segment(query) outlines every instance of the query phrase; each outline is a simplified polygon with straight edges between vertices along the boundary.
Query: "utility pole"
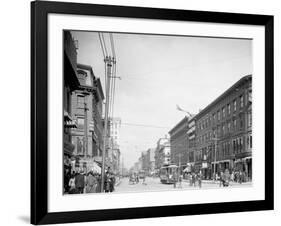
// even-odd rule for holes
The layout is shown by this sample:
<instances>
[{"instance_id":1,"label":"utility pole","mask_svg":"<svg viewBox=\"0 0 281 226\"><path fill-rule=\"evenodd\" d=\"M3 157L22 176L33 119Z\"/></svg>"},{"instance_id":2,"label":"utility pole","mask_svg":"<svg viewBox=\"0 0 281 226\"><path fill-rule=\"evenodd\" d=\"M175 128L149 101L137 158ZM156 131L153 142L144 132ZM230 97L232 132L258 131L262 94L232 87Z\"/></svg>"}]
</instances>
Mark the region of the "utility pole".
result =
<instances>
[{"instance_id":1,"label":"utility pole","mask_svg":"<svg viewBox=\"0 0 281 226\"><path fill-rule=\"evenodd\" d=\"M87 100L86 100L88 93L86 92L82 93L84 94L84 118L85 116L84 121L84 131L85 143L85 147L84 158L86 159L88 152L88 130L87 115L87 111L89 110L87 106Z\"/></svg>"},{"instance_id":2,"label":"utility pole","mask_svg":"<svg viewBox=\"0 0 281 226\"><path fill-rule=\"evenodd\" d=\"M175 156L178 156L179 160L179 174L181 174L181 159L182 155L183 154L179 153Z\"/></svg>"},{"instance_id":3,"label":"utility pole","mask_svg":"<svg viewBox=\"0 0 281 226\"><path fill-rule=\"evenodd\" d=\"M105 156L107 145L107 140L108 142L107 135L108 118L109 104L109 99L110 85L112 66L112 62L114 62L114 58L111 58L110 56L105 58L105 61L107 69L107 74L106 95L105 111L104 124L104 132L103 136L104 140L103 145L102 159L102 163L101 182L101 192L104 192L104 187L105 163Z\"/></svg>"},{"instance_id":4,"label":"utility pole","mask_svg":"<svg viewBox=\"0 0 281 226\"><path fill-rule=\"evenodd\" d=\"M218 138L216 137L212 139L215 141L215 147L214 160L214 164L213 177L213 181L215 181L216 173L216 158L217 146Z\"/></svg>"}]
</instances>

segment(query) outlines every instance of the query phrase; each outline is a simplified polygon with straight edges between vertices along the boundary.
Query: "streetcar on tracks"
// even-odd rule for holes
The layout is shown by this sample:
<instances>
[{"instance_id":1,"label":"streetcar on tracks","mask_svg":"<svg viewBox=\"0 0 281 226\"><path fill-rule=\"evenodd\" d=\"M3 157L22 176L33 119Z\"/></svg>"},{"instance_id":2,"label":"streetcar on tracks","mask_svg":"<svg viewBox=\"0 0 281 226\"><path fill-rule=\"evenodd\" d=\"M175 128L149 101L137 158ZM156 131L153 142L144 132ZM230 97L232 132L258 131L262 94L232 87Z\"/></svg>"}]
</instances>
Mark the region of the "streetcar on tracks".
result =
<instances>
[{"instance_id":1,"label":"streetcar on tracks","mask_svg":"<svg viewBox=\"0 0 281 226\"><path fill-rule=\"evenodd\" d=\"M161 183L166 184L172 184L177 180L178 170L178 166L176 165L167 165L160 168L160 170L159 175Z\"/></svg>"}]
</instances>

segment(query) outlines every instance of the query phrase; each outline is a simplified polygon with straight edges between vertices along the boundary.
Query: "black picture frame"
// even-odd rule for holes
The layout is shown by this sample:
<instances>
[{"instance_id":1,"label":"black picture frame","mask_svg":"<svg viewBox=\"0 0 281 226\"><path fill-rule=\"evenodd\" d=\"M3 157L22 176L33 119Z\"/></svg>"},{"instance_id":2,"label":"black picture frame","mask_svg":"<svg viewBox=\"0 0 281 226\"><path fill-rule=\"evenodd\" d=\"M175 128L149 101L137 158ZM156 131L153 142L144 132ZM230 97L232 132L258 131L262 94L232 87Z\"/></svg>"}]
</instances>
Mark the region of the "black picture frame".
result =
<instances>
[{"instance_id":1,"label":"black picture frame","mask_svg":"<svg viewBox=\"0 0 281 226\"><path fill-rule=\"evenodd\" d=\"M149 8L121 6L55 2L36 1L31 3L31 224L40 224L63 223L110 220L140 218L176 216L184 215L207 214L248 211L271 210L274 208L274 174L273 147L274 103L273 58L273 16L215 12L182 10ZM48 48L48 13L80 15L109 16L127 18L139 18L169 20L206 22L230 24L255 25L264 25L265 31L265 121L259 123L265 123L265 200L250 201L180 205L134 208L63 212L52 213L48 212L48 166L47 162L48 152L48 60L47 52Z\"/></svg>"}]
</instances>

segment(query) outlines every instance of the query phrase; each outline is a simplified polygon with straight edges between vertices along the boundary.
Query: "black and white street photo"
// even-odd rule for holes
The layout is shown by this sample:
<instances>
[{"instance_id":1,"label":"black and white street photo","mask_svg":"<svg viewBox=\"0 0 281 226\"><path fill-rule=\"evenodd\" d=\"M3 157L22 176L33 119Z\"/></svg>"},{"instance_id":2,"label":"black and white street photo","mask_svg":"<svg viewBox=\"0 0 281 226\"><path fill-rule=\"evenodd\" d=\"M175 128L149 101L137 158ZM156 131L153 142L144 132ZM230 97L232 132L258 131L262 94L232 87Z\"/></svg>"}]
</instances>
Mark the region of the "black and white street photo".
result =
<instances>
[{"instance_id":1,"label":"black and white street photo","mask_svg":"<svg viewBox=\"0 0 281 226\"><path fill-rule=\"evenodd\" d=\"M63 76L64 80L63 95L63 172L63 194L108 193L116 193L198 189L228 189L253 186L252 157L252 81L253 74L252 39L191 36L180 36L164 34L144 34L92 31L63 30Z\"/></svg>"}]
</instances>

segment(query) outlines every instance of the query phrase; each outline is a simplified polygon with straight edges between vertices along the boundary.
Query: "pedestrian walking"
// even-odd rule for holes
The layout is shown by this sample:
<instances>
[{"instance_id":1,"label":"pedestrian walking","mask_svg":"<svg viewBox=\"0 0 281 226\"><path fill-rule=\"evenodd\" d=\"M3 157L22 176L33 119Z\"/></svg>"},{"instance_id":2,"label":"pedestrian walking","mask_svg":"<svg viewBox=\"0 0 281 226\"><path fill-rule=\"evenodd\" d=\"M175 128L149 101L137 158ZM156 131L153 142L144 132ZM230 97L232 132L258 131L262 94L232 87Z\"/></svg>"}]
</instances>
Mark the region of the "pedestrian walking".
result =
<instances>
[{"instance_id":1,"label":"pedestrian walking","mask_svg":"<svg viewBox=\"0 0 281 226\"><path fill-rule=\"evenodd\" d=\"M96 186L96 192L99 193L101 192L101 175L100 174L96 174L97 185Z\"/></svg>"},{"instance_id":2,"label":"pedestrian walking","mask_svg":"<svg viewBox=\"0 0 281 226\"><path fill-rule=\"evenodd\" d=\"M219 180L219 187L221 187L223 185L224 181L224 174L221 170Z\"/></svg>"},{"instance_id":3,"label":"pedestrian walking","mask_svg":"<svg viewBox=\"0 0 281 226\"><path fill-rule=\"evenodd\" d=\"M234 182L234 172L232 171L230 175L230 181Z\"/></svg>"},{"instance_id":4,"label":"pedestrian walking","mask_svg":"<svg viewBox=\"0 0 281 226\"><path fill-rule=\"evenodd\" d=\"M69 182L68 186L69 184L69 194L74 194L78 193L75 186L75 174L72 174L70 179Z\"/></svg>"},{"instance_id":5,"label":"pedestrian walking","mask_svg":"<svg viewBox=\"0 0 281 226\"><path fill-rule=\"evenodd\" d=\"M195 182L196 184L196 176L194 172L192 174L192 186L196 187L194 186L196 186Z\"/></svg>"},{"instance_id":6,"label":"pedestrian walking","mask_svg":"<svg viewBox=\"0 0 281 226\"><path fill-rule=\"evenodd\" d=\"M182 185L183 175L180 175L179 178L179 188L182 188Z\"/></svg>"},{"instance_id":7,"label":"pedestrian walking","mask_svg":"<svg viewBox=\"0 0 281 226\"><path fill-rule=\"evenodd\" d=\"M104 189L106 193L110 191L110 180L109 173L108 171L105 175L104 184Z\"/></svg>"},{"instance_id":8,"label":"pedestrian walking","mask_svg":"<svg viewBox=\"0 0 281 226\"><path fill-rule=\"evenodd\" d=\"M114 191L115 179L114 175L111 173L110 176L110 186L109 191L112 192Z\"/></svg>"},{"instance_id":9,"label":"pedestrian walking","mask_svg":"<svg viewBox=\"0 0 281 226\"><path fill-rule=\"evenodd\" d=\"M202 174L200 170L199 173L197 175L197 179L199 188L201 188L202 184Z\"/></svg>"},{"instance_id":10,"label":"pedestrian walking","mask_svg":"<svg viewBox=\"0 0 281 226\"><path fill-rule=\"evenodd\" d=\"M239 183L242 184L242 173L240 169L239 173L238 178Z\"/></svg>"},{"instance_id":11,"label":"pedestrian walking","mask_svg":"<svg viewBox=\"0 0 281 226\"><path fill-rule=\"evenodd\" d=\"M177 176L175 171L172 176L172 177L174 188L176 188Z\"/></svg>"},{"instance_id":12,"label":"pedestrian walking","mask_svg":"<svg viewBox=\"0 0 281 226\"><path fill-rule=\"evenodd\" d=\"M69 191L69 187L70 189L69 185L69 181L71 177L71 173L69 169L66 167L65 166L64 173L64 193L68 193Z\"/></svg>"},{"instance_id":13,"label":"pedestrian walking","mask_svg":"<svg viewBox=\"0 0 281 226\"><path fill-rule=\"evenodd\" d=\"M96 191L96 186L97 182L95 177L94 176L92 171L90 171L87 176L86 181L86 193L95 193Z\"/></svg>"},{"instance_id":14,"label":"pedestrian walking","mask_svg":"<svg viewBox=\"0 0 281 226\"><path fill-rule=\"evenodd\" d=\"M191 173L188 173L189 186L192 186L192 177Z\"/></svg>"},{"instance_id":15,"label":"pedestrian walking","mask_svg":"<svg viewBox=\"0 0 281 226\"><path fill-rule=\"evenodd\" d=\"M83 170L80 170L80 172L76 174L75 179L75 186L78 191L78 193L82 194L83 193L84 193L85 182L85 178Z\"/></svg>"},{"instance_id":16,"label":"pedestrian walking","mask_svg":"<svg viewBox=\"0 0 281 226\"><path fill-rule=\"evenodd\" d=\"M147 185L145 181L146 180L145 173L143 176L143 180L142 184L145 185Z\"/></svg>"},{"instance_id":17,"label":"pedestrian walking","mask_svg":"<svg viewBox=\"0 0 281 226\"><path fill-rule=\"evenodd\" d=\"M223 176L223 186L225 187L229 186L229 182L230 178L229 170L227 169L226 169Z\"/></svg>"}]
</instances>

